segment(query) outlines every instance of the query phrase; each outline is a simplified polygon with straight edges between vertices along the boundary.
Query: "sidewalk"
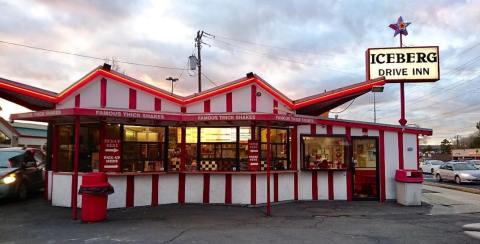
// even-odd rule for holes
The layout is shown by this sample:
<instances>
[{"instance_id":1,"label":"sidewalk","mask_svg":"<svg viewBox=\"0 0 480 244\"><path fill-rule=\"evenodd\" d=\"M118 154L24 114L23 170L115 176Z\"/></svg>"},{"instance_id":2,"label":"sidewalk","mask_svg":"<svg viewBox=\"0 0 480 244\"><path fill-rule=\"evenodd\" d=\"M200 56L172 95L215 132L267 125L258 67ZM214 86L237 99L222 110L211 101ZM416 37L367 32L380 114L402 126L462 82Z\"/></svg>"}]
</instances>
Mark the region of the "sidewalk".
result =
<instances>
[{"instance_id":1,"label":"sidewalk","mask_svg":"<svg viewBox=\"0 0 480 244\"><path fill-rule=\"evenodd\" d=\"M424 191L422 201L423 201L433 206L431 209L430 214L434 215L445 214L476 213L480 213L480 195L478 194L471 193L455 190L429 185L423 185Z\"/></svg>"}]
</instances>

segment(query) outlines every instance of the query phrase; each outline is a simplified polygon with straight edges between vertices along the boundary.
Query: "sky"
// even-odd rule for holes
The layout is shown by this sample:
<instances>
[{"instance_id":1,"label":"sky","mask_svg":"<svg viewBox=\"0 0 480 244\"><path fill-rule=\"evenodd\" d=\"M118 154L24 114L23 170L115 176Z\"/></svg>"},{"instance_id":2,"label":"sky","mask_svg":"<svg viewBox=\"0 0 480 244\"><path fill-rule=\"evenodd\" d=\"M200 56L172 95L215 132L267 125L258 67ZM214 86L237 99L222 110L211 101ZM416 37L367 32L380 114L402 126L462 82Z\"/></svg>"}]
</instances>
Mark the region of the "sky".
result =
<instances>
[{"instance_id":1,"label":"sky","mask_svg":"<svg viewBox=\"0 0 480 244\"><path fill-rule=\"evenodd\" d=\"M406 116L408 123L433 130L433 136L426 138L422 143L437 144L445 138L450 139L456 135L466 136L475 131L475 123L480 121L480 7L480 1L425 0L421 1L251 1L112 1L78 1L74 0L0 1L0 77L59 92L107 60L117 60L120 72L170 91L171 83L164 79L170 76L180 78L175 87L175 94L188 95L197 91L196 72L185 70L188 56L194 54L194 39L199 29L215 36L203 39L206 44L202 49L203 88L208 88L243 77L249 72L254 72L292 99L296 99L359 82L365 81L365 50L369 48L399 46L399 39L393 37L394 31L387 27L401 15L406 22L413 22L408 28L409 35L403 38L405 46L435 45L440 47L441 80L430 83L406 84ZM377 123L399 124L399 84L386 84L384 92L376 94ZM347 109L348 103L332 110L342 119L373 121L373 93L367 93L354 101ZM7 118L13 113L25 112L29 110L2 99L0 116ZM3 43L8 42L85 55L100 58L94 59L36 50ZM121 62L152 65L180 69L168 69L127 64Z\"/></svg>"}]
</instances>

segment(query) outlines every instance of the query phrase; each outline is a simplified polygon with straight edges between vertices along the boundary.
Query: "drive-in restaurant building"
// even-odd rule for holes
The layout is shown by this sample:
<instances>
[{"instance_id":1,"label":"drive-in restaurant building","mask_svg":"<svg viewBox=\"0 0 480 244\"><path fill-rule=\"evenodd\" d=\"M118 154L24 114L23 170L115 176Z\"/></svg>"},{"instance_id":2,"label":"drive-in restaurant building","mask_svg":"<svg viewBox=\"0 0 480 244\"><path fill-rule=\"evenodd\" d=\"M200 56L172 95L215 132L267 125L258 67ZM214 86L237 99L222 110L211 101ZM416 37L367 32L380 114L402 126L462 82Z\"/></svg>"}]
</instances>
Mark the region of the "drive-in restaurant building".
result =
<instances>
[{"instance_id":1,"label":"drive-in restaurant building","mask_svg":"<svg viewBox=\"0 0 480 244\"><path fill-rule=\"evenodd\" d=\"M345 200L370 199L380 201L395 199L395 170L400 169L417 169L418 157L418 136L432 134L431 129L328 118L321 115L342 104L371 91L373 87L384 86L386 82L383 78L369 80L345 87L296 100L292 100L258 76L252 73L232 82L188 96L180 96L111 70L108 64L95 69L60 93L56 93L5 79L0 79L0 97L30 108L34 112L11 114L11 121L22 120L48 122L48 170L46 174L46 196L54 206L82 206L77 192L85 172L107 172L109 181L116 191L108 199L108 208L119 208L177 203L231 204L254 205L266 203L268 190L272 202L299 200ZM267 177L270 177L271 187L267 188Z\"/></svg>"}]
</instances>

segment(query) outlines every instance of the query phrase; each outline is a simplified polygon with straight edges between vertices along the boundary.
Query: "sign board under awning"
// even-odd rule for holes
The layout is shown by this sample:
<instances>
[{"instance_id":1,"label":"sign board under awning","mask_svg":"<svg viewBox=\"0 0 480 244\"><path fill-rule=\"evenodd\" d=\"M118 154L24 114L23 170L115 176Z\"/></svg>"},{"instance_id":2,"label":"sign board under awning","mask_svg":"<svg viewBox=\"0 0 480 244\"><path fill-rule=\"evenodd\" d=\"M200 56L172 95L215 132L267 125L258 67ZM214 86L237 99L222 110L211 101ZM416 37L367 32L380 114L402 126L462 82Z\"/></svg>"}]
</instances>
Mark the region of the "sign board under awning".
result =
<instances>
[{"instance_id":1,"label":"sign board under awning","mask_svg":"<svg viewBox=\"0 0 480 244\"><path fill-rule=\"evenodd\" d=\"M374 79L380 77L385 77L386 82L433 82L440 79L439 56L439 50L438 46L427 46L425 47L379 48L372 48L367 50L366 55L367 79Z\"/></svg>"}]
</instances>

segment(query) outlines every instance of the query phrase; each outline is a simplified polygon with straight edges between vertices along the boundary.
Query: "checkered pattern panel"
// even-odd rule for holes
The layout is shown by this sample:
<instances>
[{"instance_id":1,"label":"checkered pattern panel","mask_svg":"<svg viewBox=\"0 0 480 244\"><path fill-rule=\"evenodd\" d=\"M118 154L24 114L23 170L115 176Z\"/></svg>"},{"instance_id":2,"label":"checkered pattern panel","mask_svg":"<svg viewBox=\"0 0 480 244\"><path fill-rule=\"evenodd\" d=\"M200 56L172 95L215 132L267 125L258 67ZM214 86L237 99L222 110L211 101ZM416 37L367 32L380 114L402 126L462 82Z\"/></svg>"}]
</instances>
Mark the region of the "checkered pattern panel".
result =
<instances>
[{"instance_id":1,"label":"checkered pattern panel","mask_svg":"<svg viewBox=\"0 0 480 244\"><path fill-rule=\"evenodd\" d=\"M172 159L170 162L170 170L175 171L179 171L180 169L180 160L178 160Z\"/></svg>"},{"instance_id":2,"label":"checkered pattern panel","mask_svg":"<svg viewBox=\"0 0 480 244\"><path fill-rule=\"evenodd\" d=\"M200 168L200 170L205 171L216 171L218 168L217 163L214 161L201 161Z\"/></svg>"},{"instance_id":3,"label":"checkered pattern panel","mask_svg":"<svg viewBox=\"0 0 480 244\"><path fill-rule=\"evenodd\" d=\"M261 161L260 164L260 169L261 171L266 170L267 170L267 162L265 161Z\"/></svg>"}]
</instances>

